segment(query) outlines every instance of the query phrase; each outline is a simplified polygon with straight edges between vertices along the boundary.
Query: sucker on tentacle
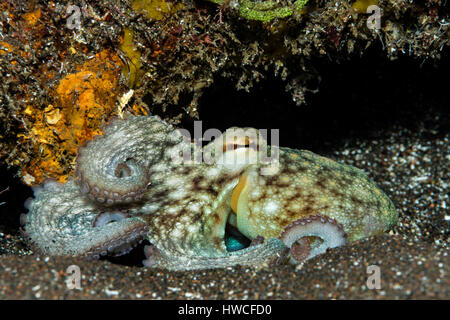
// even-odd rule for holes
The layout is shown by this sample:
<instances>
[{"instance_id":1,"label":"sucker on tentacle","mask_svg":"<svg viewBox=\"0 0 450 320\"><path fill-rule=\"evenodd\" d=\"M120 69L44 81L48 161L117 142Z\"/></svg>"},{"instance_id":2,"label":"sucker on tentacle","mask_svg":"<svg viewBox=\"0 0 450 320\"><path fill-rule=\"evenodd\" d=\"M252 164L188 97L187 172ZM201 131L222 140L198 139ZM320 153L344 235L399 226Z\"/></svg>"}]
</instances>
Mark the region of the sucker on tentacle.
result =
<instances>
[{"instance_id":1,"label":"sucker on tentacle","mask_svg":"<svg viewBox=\"0 0 450 320\"><path fill-rule=\"evenodd\" d=\"M29 205L30 213L25 216L25 226L27 234L43 253L51 255L63 256L67 255L74 256L84 256L97 257L101 255L113 255L124 252L127 246L131 247L144 239L149 228L143 221L136 217L121 220L113 223L95 226L95 221L99 215L98 208L83 196L74 181L70 181L63 185L53 181L47 181L36 197Z\"/></svg>"}]
</instances>

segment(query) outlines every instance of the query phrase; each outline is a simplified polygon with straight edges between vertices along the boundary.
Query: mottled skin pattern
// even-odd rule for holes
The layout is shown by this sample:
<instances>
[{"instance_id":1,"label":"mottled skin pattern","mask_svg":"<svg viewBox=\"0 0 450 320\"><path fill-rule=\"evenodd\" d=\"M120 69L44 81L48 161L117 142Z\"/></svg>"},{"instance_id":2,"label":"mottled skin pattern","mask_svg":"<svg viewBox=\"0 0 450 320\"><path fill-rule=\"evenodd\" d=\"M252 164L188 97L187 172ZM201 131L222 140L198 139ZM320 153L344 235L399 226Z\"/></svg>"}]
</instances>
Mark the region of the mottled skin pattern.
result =
<instances>
[{"instance_id":1,"label":"mottled skin pattern","mask_svg":"<svg viewBox=\"0 0 450 320\"><path fill-rule=\"evenodd\" d=\"M394 206L387 196L361 171L351 166L340 164L327 158L319 156L309 151L280 148L279 169L275 175L260 175L256 167L252 167L243 172L246 177L245 186L239 197L237 223L241 232L251 239L261 234L264 238L278 237L285 227L295 220L313 215L320 214L334 219L343 226L349 241L353 241L380 233L386 230L396 222L397 216Z\"/></svg>"},{"instance_id":2,"label":"mottled skin pattern","mask_svg":"<svg viewBox=\"0 0 450 320\"><path fill-rule=\"evenodd\" d=\"M146 189L150 181L150 170L160 170L158 164L165 164L161 170L165 169L172 164L169 154L172 148L180 144L183 140L182 136L168 124L157 117L135 117L132 121L124 122L116 118L105 128L104 135L88 142L84 148L80 148L77 159L76 174L83 193L87 194L89 198L108 205L138 201ZM103 153L108 155L103 157Z\"/></svg>"},{"instance_id":3,"label":"mottled skin pattern","mask_svg":"<svg viewBox=\"0 0 450 320\"><path fill-rule=\"evenodd\" d=\"M45 254L63 256L77 256L98 257L102 255L119 255L125 253L146 236L148 228L139 218L134 217L101 226L94 226L96 219L104 210L95 203L85 198L76 182L72 180L63 185L53 181L46 182L43 187L35 188L35 199L27 205L30 212L26 215L25 228L33 243Z\"/></svg>"},{"instance_id":4,"label":"mottled skin pattern","mask_svg":"<svg viewBox=\"0 0 450 320\"><path fill-rule=\"evenodd\" d=\"M204 151L213 154L218 150L230 148L213 162L175 161L181 150L188 150L188 154L194 154L194 145L169 125L157 117L130 117L125 120L116 120L106 128L104 135L96 138L80 151L77 161L76 178L62 185L50 181L35 191L36 198L28 204L29 212L25 219L25 229L34 244L46 254L80 256L121 255L145 238L153 245L145 250L148 258L144 264L148 266L179 270L226 267L238 264L258 266L286 261L290 246L292 263L322 253L325 249L385 231L396 222L397 215L390 200L358 169L340 164L307 151L279 148L279 160L234 163L227 160L232 156L246 156L250 159L261 160L261 154L267 147L264 141L239 133L240 142L229 145L228 140L217 139L205 147ZM224 242L225 228L227 222L254 242L250 247L234 252L228 252ZM323 239L324 244L318 252L314 253L314 238ZM300 230L301 236L294 238Z\"/></svg>"}]
</instances>

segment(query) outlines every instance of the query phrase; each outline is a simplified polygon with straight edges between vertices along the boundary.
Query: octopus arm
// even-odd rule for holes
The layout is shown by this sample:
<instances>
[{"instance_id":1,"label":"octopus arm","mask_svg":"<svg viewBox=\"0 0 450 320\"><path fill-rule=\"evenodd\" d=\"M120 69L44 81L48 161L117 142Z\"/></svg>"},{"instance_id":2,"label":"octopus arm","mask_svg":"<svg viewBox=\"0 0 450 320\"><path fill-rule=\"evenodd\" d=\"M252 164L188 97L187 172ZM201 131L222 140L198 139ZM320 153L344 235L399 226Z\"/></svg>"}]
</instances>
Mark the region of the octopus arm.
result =
<instances>
[{"instance_id":1,"label":"octopus arm","mask_svg":"<svg viewBox=\"0 0 450 320\"><path fill-rule=\"evenodd\" d=\"M153 268L162 268L174 271L180 271L206 269L224 268L239 265L255 267L260 267L266 265L275 265L283 263L286 259L288 250L286 246L278 239L273 238L261 244L259 244L237 251L228 253L224 256L208 258L209 257L174 255L167 254L167 251L161 251L148 245L145 250L146 258L143 262L145 266Z\"/></svg>"},{"instance_id":2,"label":"octopus arm","mask_svg":"<svg viewBox=\"0 0 450 320\"><path fill-rule=\"evenodd\" d=\"M44 184L36 194L36 198L28 203L29 212L24 218L26 234L35 245L45 254L60 256L84 256L97 258L101 255L119 255L125 253L144 238L148 228L146 224L138 218L128 218L121 213L99 213L99 209L93 204L86 200L80 192L78 187L74 181L70 181L63 185L53 181L49 181Z\"/></svg>"},{"instance_id":3,"label":"octopus arm","mask_svg":"<svg viewBox=\"0 0 450 320\"><path fill-rule=\"evenodd\" d=\"M82 192L92 199L104 204L130 203L141 199L151 179L149 174L151 165L165 163L169 165L170 161L162 161L172 149L183 141L181 134L171 126L156 116L148 117L144 116L138 117L131 116L124 120L115 118L105 127L104 134L95 138L79 149L76 164L76 174Z\"/></svg>"}]
</instances>

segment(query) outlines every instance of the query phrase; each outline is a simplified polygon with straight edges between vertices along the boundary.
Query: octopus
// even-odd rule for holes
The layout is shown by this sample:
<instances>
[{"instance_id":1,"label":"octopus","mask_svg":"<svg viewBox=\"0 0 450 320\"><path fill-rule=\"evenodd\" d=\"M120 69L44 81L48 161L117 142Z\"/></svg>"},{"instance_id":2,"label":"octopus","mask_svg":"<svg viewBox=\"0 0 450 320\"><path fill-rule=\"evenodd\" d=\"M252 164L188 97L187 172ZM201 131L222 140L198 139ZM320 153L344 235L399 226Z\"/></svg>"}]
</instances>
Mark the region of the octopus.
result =
<instances>
[{"instance_id":1,"label":"octopus","mask_svg":"<svg viewBox=\"0 0 450 320\"><path fill-rule=\"evenodd\" d=\"M239 0L234 2L231 6L238 10L239 15L244 18L251 20L258 20L264 22L268 22L276 18L284 18L290 16L295 12L299 12L306 4L309 0L296 0L289 3L285 3L275 0ZM224 6L229 5L230 0L208 0L211 2Z\"/></svg>"},{"instance_id":2,"label":"octopus","mask_svg":"<svg viewBox=\"0 0 450 320\"><path fill-rule=\"evenodd\" d=\"M98 136L79 149L74 176L64 185L51 180L34 188L34 197L26 202L29 212L22 216L25 233L36 248L46 255L98 258L102 256L116 256L125 254L146 239L151 244L144 247L146 259L142 262L146 267L173 270L221 268L237 265L254 266L285 264L301 264L329 249L388 231L397 221L397 214L392 202L361 170L306 151L268 145L260 131L252 128L230 128L202 148L184 134L156 116L130 116L125 119L114 118L103 130L103 135Z\"/></svg>"}]
</instances>

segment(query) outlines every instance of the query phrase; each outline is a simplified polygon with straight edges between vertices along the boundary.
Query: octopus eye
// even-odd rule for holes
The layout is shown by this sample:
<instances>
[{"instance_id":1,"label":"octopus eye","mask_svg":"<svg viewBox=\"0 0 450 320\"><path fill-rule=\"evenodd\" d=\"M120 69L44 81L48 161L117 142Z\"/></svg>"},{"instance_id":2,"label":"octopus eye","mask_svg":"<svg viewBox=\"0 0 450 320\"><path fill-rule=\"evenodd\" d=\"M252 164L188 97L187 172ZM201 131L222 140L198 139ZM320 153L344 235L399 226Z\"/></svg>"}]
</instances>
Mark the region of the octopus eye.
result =
<instances>
[{"instance_id":1,"label":"octopus eye","mask_svg":"<svg viewBox=\"0 0 450 320\"><path fill-rule=\"evenodd\" d=\"M244 142L243 140L240 144L239 142L227 143L223 145L223 149L222 151L224 152L241 148L246 148L250 147L250 141L249 137L245 137Z\"/></svg>"},{"instance_id":2,"label":"octopus eye","mask_svg":"<svg viewBox=\"0 0 450 320\"><path fill-rule=\"evenodd\" d=\"M252 140L248 137L245 137L242 141L238 141L228 142L223 145L222 152L223 152L245 148L253 149L260 152L260 148L259 144Z\"/></svg>"}]
</instances>

